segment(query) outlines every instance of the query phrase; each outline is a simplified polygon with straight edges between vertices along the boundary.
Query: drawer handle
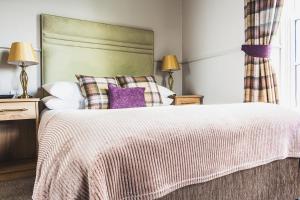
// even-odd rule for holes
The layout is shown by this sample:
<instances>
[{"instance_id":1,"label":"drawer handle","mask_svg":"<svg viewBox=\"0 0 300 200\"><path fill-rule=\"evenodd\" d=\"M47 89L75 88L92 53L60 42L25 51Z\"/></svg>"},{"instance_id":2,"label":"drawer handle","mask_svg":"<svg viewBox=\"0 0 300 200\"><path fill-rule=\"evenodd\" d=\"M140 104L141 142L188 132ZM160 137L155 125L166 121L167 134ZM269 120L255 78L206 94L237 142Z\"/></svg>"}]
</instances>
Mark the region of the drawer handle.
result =
<instances>
[{"instance_id":1,"label":"drawer handle","mask_svg":"<svg viewBox=\"0 0 300 200\"><path fill-rule=\"evenodd\" d=\"M0 109L0 112L17 112L21 111L25 111L29 110L25 108L22 108L18 109Z\"/></svg>"}]
</instances>

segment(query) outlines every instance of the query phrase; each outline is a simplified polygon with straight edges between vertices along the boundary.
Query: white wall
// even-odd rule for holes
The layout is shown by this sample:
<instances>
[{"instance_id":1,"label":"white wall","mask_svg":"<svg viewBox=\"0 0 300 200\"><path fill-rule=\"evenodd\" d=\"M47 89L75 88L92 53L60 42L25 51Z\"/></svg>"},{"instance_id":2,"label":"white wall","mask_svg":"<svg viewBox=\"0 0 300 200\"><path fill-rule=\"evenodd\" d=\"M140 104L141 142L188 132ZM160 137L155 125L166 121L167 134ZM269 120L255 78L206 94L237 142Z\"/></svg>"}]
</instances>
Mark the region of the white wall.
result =
<instances>
[{"instance_id":1,"label":"white wall","mask_svg":"<svg viewBox=\"0 0 300 200\"><path fill-rule=\"evenodd\" d=\"M121 25L125 25L150 29L154 30L155 34L155 60L160 60L164 54L176 54L181 61L182 53L182 14L181 0L75 0L28 0L24 1L16 0L0 0L0 52L7 51L7 49L1 47L9 47L13 41L24 41L31 42L36 49L40 49L39 20L39 14L43 13L96 21ZM0 66L0 94L9 93L11 90L20 88L18 78L18 72L15 68L5 65L7 53L2 58L2 63ZM39 67L29 67L28 72L29 76L30 92L35 92L40 83ZM175 84L174 88L176 92L180 94L182 89L181 82L181 72L175 72ZM158 81L162 82L161 73L157 72Z\"/></svg>"},{"instance_id":2,"label":"white wall","mask_svg":"<svg viewBox=\"0 0 300 200\"><path fill-rule=\"evenodd\" d=\"M205 96L204 100L205 104L243 102L243 87L244 65L244 54L239 50L244 41L244 1L238 0L183 0L182 6L183 8L183 59L186 63L183 69L183 93L201 94Z\"/></svg>"}]
</instances>

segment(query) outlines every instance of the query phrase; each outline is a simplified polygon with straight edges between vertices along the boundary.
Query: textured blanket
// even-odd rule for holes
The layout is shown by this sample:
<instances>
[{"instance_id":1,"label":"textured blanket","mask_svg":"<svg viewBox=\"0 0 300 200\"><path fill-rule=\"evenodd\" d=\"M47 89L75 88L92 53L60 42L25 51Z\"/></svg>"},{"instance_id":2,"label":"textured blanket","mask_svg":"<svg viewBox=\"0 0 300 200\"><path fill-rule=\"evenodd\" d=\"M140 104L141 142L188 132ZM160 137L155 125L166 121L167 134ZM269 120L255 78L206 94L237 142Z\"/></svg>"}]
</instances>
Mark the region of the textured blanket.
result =
<instances>
[{"instance_id":1,"label":"textured blanket","mask_svg":"<svg viewBox=\"0 0 300 200\"><path fill-rule=\"evenodd\" d=\"M207 181L241 170L251 168L288 157L300 157L300 114L291 110L276 105L262 104L233 104L231 105L197 106L175 106L113 110L48 111L42 117L39 132L39 150L37 170L33 199L42 200L75 199L108 200L145 200L158 198L184 186Z\"/></svg>"}]
</instances>

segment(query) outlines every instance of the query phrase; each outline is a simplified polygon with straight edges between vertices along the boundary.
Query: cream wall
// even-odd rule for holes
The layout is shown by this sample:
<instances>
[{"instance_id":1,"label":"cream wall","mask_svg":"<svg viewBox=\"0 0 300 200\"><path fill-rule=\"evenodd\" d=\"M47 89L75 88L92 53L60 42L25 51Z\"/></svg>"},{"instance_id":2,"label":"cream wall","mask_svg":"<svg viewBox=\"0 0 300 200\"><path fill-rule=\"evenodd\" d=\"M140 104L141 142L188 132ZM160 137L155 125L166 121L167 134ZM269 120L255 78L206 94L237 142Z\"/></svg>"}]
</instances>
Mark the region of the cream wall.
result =
<instances>
[{"instance_id":1,"label":"cream wall","mask_svg":"<svg viewBox=\"0 0 300 200\"><path fill-rule=\"evenodd\" d=\"M240 47L243 43L244 39L244 13L243 11L244 1L238 0L226 0L222 1L216 0L183 0L182 6L183 10L183 59L186 63L183 69L183 93L201 94L205 96L205 104L222 103L234 103L243 101L243 96L244 54L240 51Z\"/></svg>"},{"instance_id":2,"label":"cream wall","mask_svg":"<svg viewBox=\"0 0 300 200\"><path fill-rule=\"evenodd\" d=\"M40 47L39 22L39 14L44 13L76 18L91 20L108 23L138 27L155 30L155 60L159 61L164 54L176 54L181 61L182 51L182 13L181 0L75 0L28 0L24 1L16 0L0 0L0 56L1 60L0 69L0 94L6 94L14 90L20 89L18 78L18 72L16 68L4 64L7 58L7 49L13 41L27 41L32 43L35 49L39 52ZM29 76L30 92L35 93L40 83L40 74L39 67L29 67L28 72ZM175 91L180 94L182 89L181 72L175 73ZM159 71L156 74L159 82L162 83L162 75Z\"/></svg>"}]
</instances>

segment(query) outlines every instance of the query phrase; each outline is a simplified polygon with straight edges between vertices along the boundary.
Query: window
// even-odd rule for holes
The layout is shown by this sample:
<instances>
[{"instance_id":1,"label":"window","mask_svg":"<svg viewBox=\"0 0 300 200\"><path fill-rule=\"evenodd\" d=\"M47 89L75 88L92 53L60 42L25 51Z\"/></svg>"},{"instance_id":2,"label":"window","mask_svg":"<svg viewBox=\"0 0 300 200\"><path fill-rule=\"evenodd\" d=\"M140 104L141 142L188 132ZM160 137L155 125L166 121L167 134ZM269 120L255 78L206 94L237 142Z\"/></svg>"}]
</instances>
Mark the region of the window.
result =
<instances>
[{"instance_id":1,"label":"window","mask_svg":"<svg viewBox=\"0 0 300 200\"><path fill-rule=\"evenodd\" d=\"M296 18L294 21L294 26L293 28L295 32L294 34L294 38L292 41L295 43L291 45L294 46L294 52L291 57L292 57L292 62L294 63L292 67L292 70L294 70L294 74L295 84L294 89L295 89L294 93L295 97L295 102L296 106L300 106L300 18ZM293 55L294 53L294 57Z\"/></svg>"},{"instance_id":2,"label":"window","mask_svg":"<svg viewBox=\"0 0 300 200\"><path fill-rule=\"evenodd\" d=\"M285 105L294 106L300 107L300 0L289 0L285 2L282 18L280 29L278 36L279 40L280 52L272 56L272 63L275 58L274 68L277 74L279 85L280 103ZM278 67L275 66L278 65Z\"/></svg>"}]
</instances>

